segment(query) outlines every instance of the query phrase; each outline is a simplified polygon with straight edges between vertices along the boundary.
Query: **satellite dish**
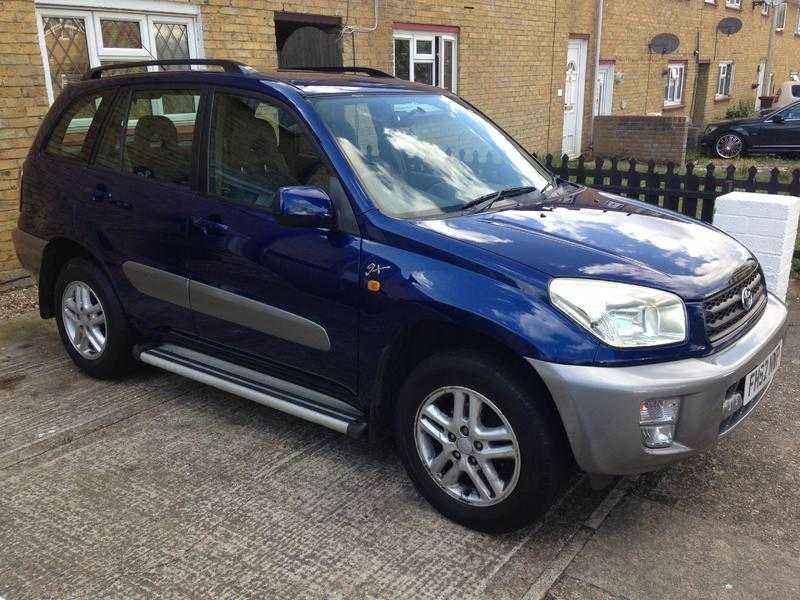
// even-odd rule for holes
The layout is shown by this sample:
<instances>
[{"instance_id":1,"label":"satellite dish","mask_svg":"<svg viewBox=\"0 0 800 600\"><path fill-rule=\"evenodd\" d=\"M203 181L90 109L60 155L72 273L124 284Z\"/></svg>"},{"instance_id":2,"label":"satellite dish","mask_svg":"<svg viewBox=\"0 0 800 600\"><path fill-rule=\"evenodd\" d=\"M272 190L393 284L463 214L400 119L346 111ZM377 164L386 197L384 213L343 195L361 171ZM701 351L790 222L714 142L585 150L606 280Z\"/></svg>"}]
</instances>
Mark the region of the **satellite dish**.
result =
<instances>
[{"instance_id":1,"label":"satellite dish","mask_svg":"<svg viewBox=\"0 0 800 600\"><path fill-rule=\"evenodd\" d=\"M717 30L722 33L728 35L732 35L739 32L743 26L741 19L734 17L725 17L718 23Z\"/></svg>"},{"instance_id":2,"label":"satellite dish","mask_svg":"<svg viewBox=\"0 0 800 600\"><path fill-rule=\"evenodd\" d=\"M672 53L676 51L680 43L679 39L676 35L668 33L663 33L655 36L650 42L649 47L651 52L664 55Z\"/></svg>"}]
</instances>

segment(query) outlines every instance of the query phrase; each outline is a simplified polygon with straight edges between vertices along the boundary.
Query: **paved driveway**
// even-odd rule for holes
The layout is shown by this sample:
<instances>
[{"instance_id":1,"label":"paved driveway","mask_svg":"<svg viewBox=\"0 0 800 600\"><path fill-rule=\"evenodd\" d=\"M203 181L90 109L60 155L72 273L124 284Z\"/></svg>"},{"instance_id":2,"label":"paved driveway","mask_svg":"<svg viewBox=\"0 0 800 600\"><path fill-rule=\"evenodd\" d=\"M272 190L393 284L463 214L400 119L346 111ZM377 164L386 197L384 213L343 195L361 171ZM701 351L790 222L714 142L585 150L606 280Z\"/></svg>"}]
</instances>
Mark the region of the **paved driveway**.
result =
<instances>
[{"instance_id":1,"label":"paved driveway","mask_svg":"<svg viewBox=\"0 0 800 600\"><path fill-rule=\"evenodd\" d=\"M0 324L0 594L6 598L194 597L201 596L289 598L800 598L800 473L797 405L800 376L800 312L795 307L781 372L769 400L714 451L659 473L622 481L610 491L592 492L579 476L560 503L534 527L505 537L472 532L441 518L414 492L388 442L371 446L194 383L148 369L121 383L99 383L79 375L59 348L53 324L28 315Z\"/></svg>"}]
</instances>

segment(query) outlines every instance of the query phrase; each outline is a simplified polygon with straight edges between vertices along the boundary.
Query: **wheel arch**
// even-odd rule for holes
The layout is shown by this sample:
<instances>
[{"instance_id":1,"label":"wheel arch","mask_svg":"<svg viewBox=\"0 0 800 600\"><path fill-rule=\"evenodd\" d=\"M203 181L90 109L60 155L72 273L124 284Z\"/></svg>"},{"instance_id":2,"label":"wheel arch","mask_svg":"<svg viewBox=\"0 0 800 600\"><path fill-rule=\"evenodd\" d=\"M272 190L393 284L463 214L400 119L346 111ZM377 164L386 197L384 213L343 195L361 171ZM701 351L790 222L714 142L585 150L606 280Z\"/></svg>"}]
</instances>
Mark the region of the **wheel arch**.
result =
<instances>
[{"instance_id":1,"label":"wheel arch","mask_svg":"<svg viewBox=\"0 0 800 600\"><path fill-rule=\"evenodd\" d=\"M568 440L558 408L547 385L532 365L505 341L471 327L443 320L423 319L404 327L384 349L378 361L378 369L371 401L369 406L370 436L374 441L381 432L390 431L398 393L404 381L414 368L427 358L449 350L470 350L499 359L510 365L531 390L538 388L546 391L545 401L559 427L564 440Z\"/></svg>"},{"instance_id":2,"label":"wheel arch","mask_svg":"<svg viewBox=\"0 0 800 600\"><path fill-rule=\"evenodd\" d=\"M68 238L59 237L49 241L44 250L39 275L39 288L38 295L40 316L45 319L55 317L55 288L59 273L68 261L78 257L86 259L96 265L108 276L107 269L94 257L90 251L80 244Z\"/></svg>"}]
</instances>

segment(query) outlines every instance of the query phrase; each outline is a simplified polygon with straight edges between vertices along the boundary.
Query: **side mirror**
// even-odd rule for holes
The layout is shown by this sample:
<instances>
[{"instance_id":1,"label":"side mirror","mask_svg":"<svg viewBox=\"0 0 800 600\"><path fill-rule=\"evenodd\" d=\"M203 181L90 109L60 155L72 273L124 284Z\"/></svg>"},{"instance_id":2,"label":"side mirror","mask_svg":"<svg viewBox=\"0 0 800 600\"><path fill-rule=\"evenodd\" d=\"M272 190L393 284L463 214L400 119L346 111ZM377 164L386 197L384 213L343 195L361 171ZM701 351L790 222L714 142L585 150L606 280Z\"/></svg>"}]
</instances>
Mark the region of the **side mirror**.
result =
<instances>
[{"instance_id":1,"label":"side mirror","mask_svg":"<svg viewBox=\"0 0 800 600\"><path fill-rule=\"evenodd\" d=\"M777 124L781 124L785 123L786 120L784 116L779 114L780 115L774 115L771 120L775 123Z\"/></svg>"},{"instance_id":2,"label":"side mirror","mask_svg":"<svg viewBox=\"0 0 800 600\"><path fill-rule=\"evenodd\" d=\"M279 207L277 219L282 225L292 227L331 228L335 222L335 214L332 201L326 192L316 187L306 186L291 186L280 188L279 192Z\"/></svg>"}]
</instances>

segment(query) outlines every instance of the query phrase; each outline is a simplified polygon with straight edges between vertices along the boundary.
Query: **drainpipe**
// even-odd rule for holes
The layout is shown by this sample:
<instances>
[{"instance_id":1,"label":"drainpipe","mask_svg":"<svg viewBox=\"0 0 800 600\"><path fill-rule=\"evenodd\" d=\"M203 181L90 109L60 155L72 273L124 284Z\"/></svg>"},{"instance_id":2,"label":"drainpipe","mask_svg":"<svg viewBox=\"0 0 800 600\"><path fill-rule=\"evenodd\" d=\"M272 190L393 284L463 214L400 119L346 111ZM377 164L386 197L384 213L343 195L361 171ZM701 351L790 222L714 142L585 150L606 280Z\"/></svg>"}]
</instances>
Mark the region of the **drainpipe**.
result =
<instances>
[{"instance_id":1,"label":"drainpipe","mask_svg":"<svg viewBox=\"0 0 800 600\"><path fill-rule=\"evenodd\" d=\"M604 0L596 0L596 7L595 48L595 54L593 74L594 79L593 84L591 114L590 139L589 147L593 150L595 115L595 108L599 100L597 96L598 90L597 80L601 56L603 26Z\"/></svg>"},{"instance_id":2,"label":"drainpipe","mask_svg":"<svg viewBox=\"0 0 800 600\"><path fill-rule=\"evenodd\" d=\"M778 12L777 7L785 2L781 0L772 0L771 4L773 8L771 26L769 31L767 55L765 65L764 81L768 84L770 80L770 75L773 71L774 51ZM767 93L771 93L771 90L767 89Z\"/></svg>"}]
</instances>

